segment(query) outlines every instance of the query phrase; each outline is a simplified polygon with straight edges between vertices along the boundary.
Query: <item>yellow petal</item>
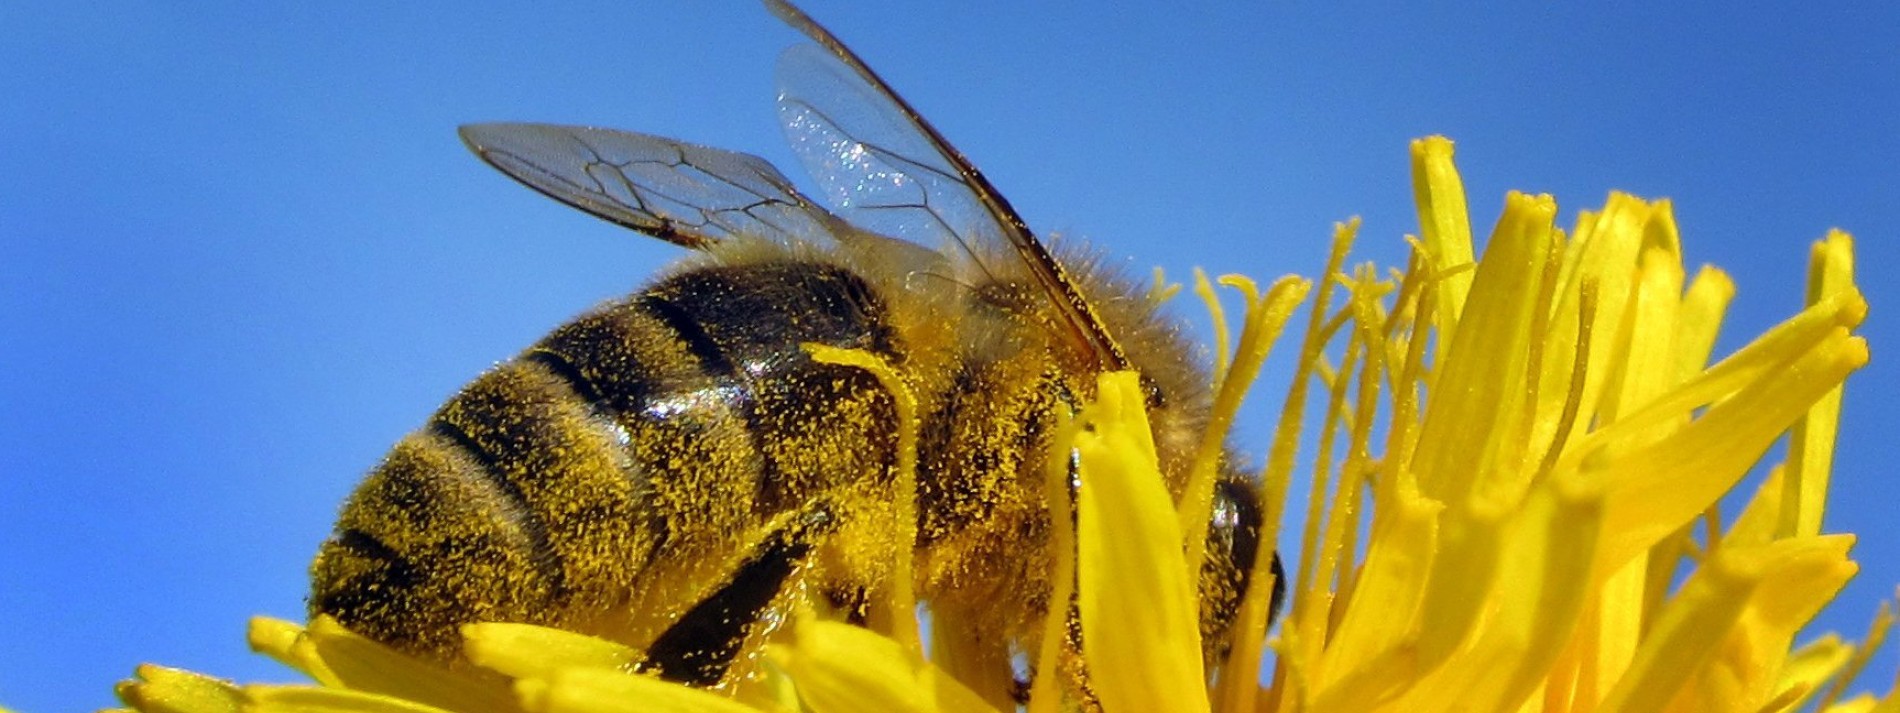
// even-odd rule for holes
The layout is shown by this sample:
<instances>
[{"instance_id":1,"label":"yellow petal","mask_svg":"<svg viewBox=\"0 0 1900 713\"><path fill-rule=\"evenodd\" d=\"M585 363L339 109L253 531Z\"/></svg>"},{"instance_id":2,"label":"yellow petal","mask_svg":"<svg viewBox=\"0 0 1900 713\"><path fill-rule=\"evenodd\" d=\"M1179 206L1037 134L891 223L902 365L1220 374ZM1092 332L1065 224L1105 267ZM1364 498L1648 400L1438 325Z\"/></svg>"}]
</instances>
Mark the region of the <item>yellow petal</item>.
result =
<instances>
[{"instance_id":1,"label":"yellow petal","mask_svg":"<svg viewBox=\"0 0 1900 713\"><path fill-rule=\"evenodd\" d=\"M1827 634L1795 651L1782 666L1776 684L1777 688L1792 694L1788 703L1789 709L1801 705L1831 679L1837 675L1854 655L1857 647L1842 640L1837 634Z\"/></svg>"},{"instance_id":2,"label":"yellow petal","mask_svg":"<svg viewBox=\"0 0 1900 713\"><path fill-rule=\"evenodd\" d=\"M307 636L305 627L283 620L270 617L257 616L251 619L247 631L247 641L252 650L265 655L298 671L326 686L340 686L338 679L323 663L321 659L313 656L314 650L303 643Z\"/></svg>"},{"instance_id":3,"label":"yellow petal","mask_svg":"<svg viewBox=\"0 0 1900 713\"><path fill-rule=\"evenodd\" d=\"M1418 448L1410 463L1424 495L1443 502L1455 513L1474 498L1499 496L1526 485L1529 474L1517 463L1497 463L1493 457L1504 440L1503 428L1516 425L1516 411L1524 406L1523 382L1528 351L1524 346L1539 303L1546 261L1553 257L1555 202L1547 196L1534 197L1513 193L1479 265L1464 313L1446 351L1418 439Z\"/></svg>"},{"instance_id":4,"label":"yellow petal","mask_svg":"<svg viewBox=\"0 0 1900 713\"><path fill-rule=\"evenodd\" d=\"M337 677L335 685L452 710L504 711L517 709L514 694L502 676L478 669L452 670L439 664L407 655L349 631L328 617L320 617L310 625L306 635L293 646L292 654L302 659L314 661Z\"/></svg>"},{"instance_id":5,"label":"yellow petal","mask_svg":"<svg viewBox=\"0 0 1900 713\"><path fill-rule=\"evenodd\" d=\"M1751 615L1764 617L1775 627L1785 627L1795 620L1805 620L1819 603L1829 599L1855 570L1845 556L1852 537L1832 536L1779 541L1758 547L1722 549L1684 584L1676 597L1664 608L1625 675L1602 704L1607 711L1663 711L1681 696L1688 710L1735 710L1745 696L1736 683L1752 680L1754 672L1736 669L1717 656L1737 625Z\"/></svg>"},{"instance_id":6,"label":"yellow petal","mask_svg":"<svg viewBox=\"0 0 1900 713\"><path fill-rule=\"evenodd\" d=\"M1416 673L1409 647L1417 635L1416 615L1430 577L1438 545L1438 518L1443 506L1418 494L1412 480L1401 473L1381 498L1381 510L1376 513L1368 550L1353 599L1336 628L1337 634L1318 665L1308 675L1325 704L1316 707L1320 710L1360 710L1392 695Z\"/></svg>"},{"instance_id":7,"label":"yellow petal","mask_svg":"<svg viewBox=\"0 0 1900 713\"><path fill-rule=\"evenodd\" d=\"M1784 510L1779 532L1787 536L1816 534L1820 532L1826 492L1829 486L1834 442L1837 435L1841 404L1841 388L1837 386L1815 402L1796 426L1790 443L1788 459L1791 476L1784 486L1788 488L1786 500L1791 506ZM1854 292L1853 275L1853 242L1846 233L1835 230L1811 249L1808 303L1814 304Z\"/></svg>"},{"instance_id":8,"label":"yellow petal","mask_svg":"<svg viewBox=\"0 0 1900 713\"><path fill-rule=\"evenodd\" d=\"M137 667L136 679L122 682L115 689L121 701L143 713L236 713L240 708L242 698L235 686L228 682L187 671L147 664Z\"/></svg>"},{"instance_id":9,"label":"yellow petal","mask_svg":"<svg viewBox=\"0 0 1900 713\"><path fill-rule=\"evenodd\" d=\"M1131 372L1104 373L1098 380L1098 402L1084 412L1093 429L1077 435L1080 477L1077 523L1079 558L1078 586L1083 648L1089 666L1091 684L1106 711L1204 711L1208 709L1200 647L1195 590L1186 577L1181 532L1172 502L1158 468L1137 375Z\"/></svg>"},{"instance_id":10,"label":"yellow petal","mask_svg":"<svg viewBox=\"0 0 1900 713\"><path fill-rule=\"evenodd\" d=\"M1892 713L1896 710L1896 706L1890 704L1894 699L1882 701L1870 695L1864 694L1853 699L1822 709L1823 713Z\"/></svg>"},{"instance_id":11,"label":"yellow petal","mask_svg":"<svg viewBox=\"0 0 1900 713\"><path fill-rule=\"evenodd\" d=\"M768 655L794 682L803 705L816 713L845 713L993 711L982 698L939 669L917 658L908 647L894 640L856 626L807 618L798 619L793 629L794 643L770 645Z\"/></svg>"},{"instance_id":12,"label":"yellow petal","mask_svg":"<svg viewBox=\"0 0 1900 713\"><path fill-rule=\"evenodd\" d=\"M1539 686L1575 627L1590 593L1576 583L1593 559L1601 506L1600 486L1583 477L1542 483L1506 523L1500 543L1498 586L1482 607L1488 616L1457 655L1415 685L1407 695L1391 707L1403 711L1501 711L1514 709Z\"/></svg>"},{"instance_id":13,"label":"yellow petal","mask_svg":"<svg viewBox=\"0 0 1900 713\"><path fill-rule=\"evenodd\" d=\"M590 668L560 670L545 678L524 679L515 683L522 709L538 713L757 713L755 709L718 694L647 676Z\"/></svg>"},{"instance_id":14,"label":"yellow petal","mask_svg":"<svg viewBox=\"0 0 1900 713\"><path fill-rule=\"evenodd\" d=\"M542 677L564 668L597 668L618 671L629 670L643 659L640 652L623 645L593 637L557 629L524 624L498 623L469 624L463 628L466 656L473 663L516 678Z\"/></svg>"},{"instance_id":15,"label":"yellow petal","mask_svg":"<svg viewBox=\"0 0 1900 713\"><path fill-rule=\"evenodd\" d=\"M1445 137L1434 136L1411 142L1411 157L1415 201L1420 215L1421 237L1434 261L1433 271L1445 276L1439 287L1443 307L1434 313L1443 320L1437 324L1442 334L1454 332L1457 316L1462 313L1472 277L1469 273L1454 273L1453 269L1473 262L1472 237L1462 181L1453 164L1453 143Z\"/></svg>"},{"instance_id":16,"label":"yellow petal","mask_svg":"<svg viewBox=\"0 0 1900 713\"><path fill-rule=\"evenodd\" d=\"M397 697L350 690L313 688L298 686L247 686L244 692L247 702L245 710L260 713L450 713L444 709Z\"/></svg>"},{"instance_id":17,"label":"yellow petal","mask_svg":"<svg viewBox=\"0 0 1900 713\"><path fill-rule=\"evenodd\" d=\"M1600 552L1595 570L1604 575L1705 510L1746 472L1765 450L1808 405L1840 384L1847 374L1867 363L1866 343L1838 329L1779 373L1750 384L1732 397L1710 406L1703 416L1668 439L1637 450L1609 465L1603 476L1610 483L1605 546ZM1616 432L1622 422L1600 433Z\"/></svg>"}]
</instances>

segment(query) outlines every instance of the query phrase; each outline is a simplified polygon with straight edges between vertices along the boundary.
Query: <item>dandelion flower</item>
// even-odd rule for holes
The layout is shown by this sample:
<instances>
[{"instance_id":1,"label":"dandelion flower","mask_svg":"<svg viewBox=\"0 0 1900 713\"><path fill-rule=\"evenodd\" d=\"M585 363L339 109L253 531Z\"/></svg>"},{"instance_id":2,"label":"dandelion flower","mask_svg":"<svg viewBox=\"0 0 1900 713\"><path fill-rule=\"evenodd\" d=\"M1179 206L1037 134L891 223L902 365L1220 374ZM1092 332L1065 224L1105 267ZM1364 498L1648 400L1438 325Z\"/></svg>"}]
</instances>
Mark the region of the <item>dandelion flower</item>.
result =
<instances>
[{"instance_id":1,"label":"dandelion flower","mask_svg":"<svg viewBox=\"0 0 1900 713\"><path fill-rule=\"evenodd\" d=\"M1686 270L1670 204L1618 194L1562 231L1552 197L1513 194L1479 253L1447 139L1425 138L1411 147L1421 228L1403 271L1344 267L1358 224L1342 225L1318 280L1282 279L1262 294L1246 279L1223 278L1247 303L1234 350L1211 283L1199 280L1219 332L1215 414L1187 493L1177 504L1162 484L1135 374L1109 373L1059 441L1070 445L1047 470L1054 507L1066 512L1070 456L1080 483L1073 518L1054 517L1053 601L1075 601L1074 613L1051 606L1022 707L1036 713L1096 706L1105 711L1648 711L1887 710L1900 704L1891 694L1842 700L1842 692L1892 623L1885 609L1860 648L1831 635L1797 648L1792 638L1854 573L1850 536L1821 531L1843 382L1869 358L1866 343L1852 333L1868 309L1854 283L1852 240L1836 231L1813 247L1805 309L1720 360L1711 353L1733 285L1718 269ZM313 686L242 685L150 665L117 689L123 702L140 711L982 711L1017 707L990 648L932 645L929 618L869 630L806 612L769 645L753 679L729 691L698 690L633 673L641 651L573 633L514 623L467 626L466 667L412 659L321 618L306 627L264 618L252 622L251 646L312 678ZM1317 443L1289 610L1269 638L1271 553L1259 553L1225 664L1204 668L1195 597L1218 451L1243 393L1302 299L1309 308L1264 473L1266 541L1275 541L1301 442ZM1789 438L1788 461L1773 467L1730 518L1717 507L1778 439ZM864 366L901 392L901 374L848 352L820 358ZM1063 657L1079 657L1087 688L1063 680ZM890 611L911 611L909 590L892 586ZM1073 626L1080 632L1080 652L1064 650ZM914 436L915 417L900 407L899 418Z\"/></svg>"},{"instance_id":2,"label":"dandelion flower","mask_svg":"<svg viewBox=\"0 0 1900 713\"><path fill-rule=\"evenodd\" d=\"M1816 245L1807 309L1717 363L1708 359L1732 285L1718 270L1687 274L1669 205L1617 194L1567 234L1555 227L1556 205L1549 197L1512 194L1483 254L1475 263L1449 141L1427 138L1412 147L1423 230L1408 271L1390 285L1364 269L1338 279L1346 304L1338 322L1346 356L1327 365L1310 338L1302 366L1318 374L1329 398L1322 448L1341 440L1347 458L1315 487L1272 687L1258 695L1278 710L1762 710L1805 695L1815 682L1790 676L1792 636L1855 572L1846 555L1852 537L1818 532L1842 380L1867 360L1867 345L1850 333L1867 309L1852 281L1852 242L1838 232ZM1803 445L1752 497L1740 518L1722 532L1715 507L1776 440L1791 431ZM1692 573L1678 586L1673 577L1686 557ZM1284 457L1269 465L1269 479L1291 466ZM1282 421L1281 439L1299 423Z\"/></svg>"}]
</instances>

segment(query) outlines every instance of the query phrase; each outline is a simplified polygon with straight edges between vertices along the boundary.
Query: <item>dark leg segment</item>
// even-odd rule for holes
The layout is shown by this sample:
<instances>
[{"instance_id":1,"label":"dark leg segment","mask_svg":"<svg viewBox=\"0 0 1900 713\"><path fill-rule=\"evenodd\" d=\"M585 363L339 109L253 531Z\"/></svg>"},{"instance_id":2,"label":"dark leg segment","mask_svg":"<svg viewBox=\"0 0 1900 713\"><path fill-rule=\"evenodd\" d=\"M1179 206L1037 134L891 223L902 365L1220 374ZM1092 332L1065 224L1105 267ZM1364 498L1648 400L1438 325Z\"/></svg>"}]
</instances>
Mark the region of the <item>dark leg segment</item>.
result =
<instances>
[{"instance_id":1,"label":"dark leg segment","mask_svg":"<svg viewBox=\"0 0 1900 713\"><path fill-rule=\"evenodd\" d=\"M753 630L753 626L763 618L814 549L812 540L829 518L821 511L797 519L768 536L750 559L743 561L726 584L694 606L653 642L637 669L658 674L661 678L694 686L709 687L720 683Z\"/></svg>"}]
</instances>

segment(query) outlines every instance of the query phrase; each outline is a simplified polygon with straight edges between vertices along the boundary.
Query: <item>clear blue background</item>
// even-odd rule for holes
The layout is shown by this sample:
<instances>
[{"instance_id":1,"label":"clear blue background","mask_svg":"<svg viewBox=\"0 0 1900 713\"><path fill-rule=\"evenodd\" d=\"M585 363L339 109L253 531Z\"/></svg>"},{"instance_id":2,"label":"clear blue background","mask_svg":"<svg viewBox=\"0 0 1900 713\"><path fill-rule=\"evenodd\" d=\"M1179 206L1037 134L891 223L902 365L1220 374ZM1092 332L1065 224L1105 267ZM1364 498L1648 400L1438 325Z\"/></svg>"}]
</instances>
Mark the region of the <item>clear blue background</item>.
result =
<instances>
[{"instance_id":1,"label":"clear blue background","mask_svg":"<svg viewBox=\"0 0 1900 713\"><path fill-rule=\"evenodd\" d=\"M289 677L242 646L249 615L300 616L307 563L345 493L387 448L468 379L591 304L630 291L679 250L593 220L515 186L467 155L452 131L464 121L541 120L625 127L759 153L794 171L772 114L771 62L795 37L751 2L621 1L551 10L518 5L297 8L270 3L62 3L15 0L0 5L0 703L29 711L81 710L110 703L110 684L148 660L251 680ZM1184 12L1171 3L1029 8L974 1L905 9L813 0L809 9L862 53L975 159L1040 229L1081 234L1139 268L1240 270L1260 277L1316 269L1332 222L1364 215L1361 256L1396 261L1404 232L1414 232L1405 142L1433 132L1455 137L1477 224L1488 228L1508 187L1556 193L1568 219L1615 188L1674 199L1692 263L1720 263L1740 285L1721 351L1798 310L1808 243L1836 225L1857 233L1876 362L1851 382L1829 528L1859 532L1863 573L1822 623L1854 637L1900 577L1900 499L1889 461L1896 423L1895 239L1900 233L1900 11L1871 3L1815 13L1704 8L1529 8L1477 11L1329 9L1235 1ZM1265 405L1242 440L1264 450ZM1883 688L1899 658L1885 655L1869 674Z\"/></svg>"}]
</instances>

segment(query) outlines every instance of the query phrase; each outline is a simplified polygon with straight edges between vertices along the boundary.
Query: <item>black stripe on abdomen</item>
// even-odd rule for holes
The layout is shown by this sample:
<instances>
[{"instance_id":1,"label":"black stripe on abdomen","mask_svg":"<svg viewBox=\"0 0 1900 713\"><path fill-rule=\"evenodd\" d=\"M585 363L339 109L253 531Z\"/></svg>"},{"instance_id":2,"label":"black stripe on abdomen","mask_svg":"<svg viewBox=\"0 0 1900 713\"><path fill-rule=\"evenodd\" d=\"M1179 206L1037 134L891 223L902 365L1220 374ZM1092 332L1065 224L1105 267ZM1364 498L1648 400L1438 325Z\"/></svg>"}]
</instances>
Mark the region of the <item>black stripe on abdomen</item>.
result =
<instances>
[{"instance_id":1,"label":"black stripe on abdomen","mask_svg":"<svg viewBox=\"0 0 1900 713\"><path fill-rule=\"evenodd\" d=\"M882 440L880 431L894 432L886 418L881 424L851 411L865 398L886 398L876 380L858 369L815 363L802 349L805 342L868 350L892 362L902 363L885 302L863 277L842 267L821 262L789 261L746 265L706 267L674 275L643 293L636 303L669 328L708 376L728 387L731 408L745 420L761 470L753 495L757 515L768 516L802 506L805 500L840 483L881 469L889 444L871 450L854 441ZM823 444L837 444L829 454Z\"/></svg>"},{"instance_id":2,"label":"black stripe on abdomen","mask_svg":"<svg viewBox=\"0 0 1900 713\"><path fill-rule=\"evenodd\" d=\"M427 431L460 451L477 465L476 471L491 488L504 497L503 508L494 516L508 519L521 526L527 537L528 554L538 574L548 583L550 590L557 593L563 590L565 585L559 554L551 545L548 524L542 512L530 501L521 484L512 477L502 459L505 455L492 451L468 432L470 428L485 429L495 426L496 421L478 422L463 427L446 419L447 413L440 413L429 423Z\"/></svg>"}]
</instances>

